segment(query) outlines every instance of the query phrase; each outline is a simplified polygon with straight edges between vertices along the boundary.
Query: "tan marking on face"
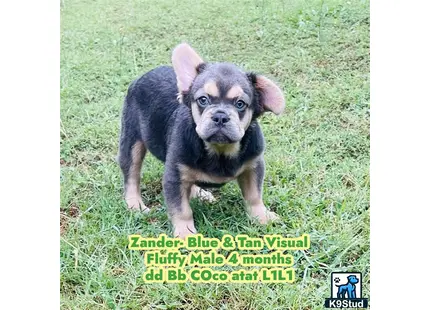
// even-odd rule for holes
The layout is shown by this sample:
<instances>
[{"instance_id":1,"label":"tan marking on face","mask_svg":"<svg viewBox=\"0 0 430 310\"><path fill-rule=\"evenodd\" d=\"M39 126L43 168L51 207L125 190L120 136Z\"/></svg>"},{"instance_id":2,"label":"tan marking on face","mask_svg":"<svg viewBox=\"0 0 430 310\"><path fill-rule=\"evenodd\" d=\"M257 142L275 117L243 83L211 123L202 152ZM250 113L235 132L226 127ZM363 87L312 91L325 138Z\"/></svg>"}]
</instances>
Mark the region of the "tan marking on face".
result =
<instances>
[{"instance_id":1,"label":"tan marking on face","mask_svg":"<svg viewBox=\"0 0 430 310\"><path fill-rule=\"evenodd\" d=\"M129 169L127 181L125 185L125 199L129 209L140 209L143 211L150 211L143 203L140 192L140 182L142 162L146 152L146 148L141 141L137 141L132 148L132 155L131 157L132 161Z\"/></svg>"},{"instance_id":2,"label":"tan marking on face","mask_svg":"<svg viewBox=\"0 0 430 310\"><path fill-rule=\"evenodd\" d=\"M194 183L198 181L200 182L215 183L221 184L222 183L226 183L234 180L246 170L255 167L256 163L256 159L252 159L244 163L238 170L234 176L228 177L222 177L208 174L204 172L194 169L182 164L177 165L181 175L181 180L184 182Z\"/></svg>"},{"instance_id":3,"label":"tan marking on face","mask_svg":"<svg viewBox=\"0 0 430 310\"><path fill-rule=\"evenodd\" d=\"M206 127L212 125L212 118L213 112L217 110L217 106L208 106L201 114L197 104L198 103L193 102L191 106L192 114L194 120L196 124L196 132L203 140ZM229 126L235 126L234 131L235 129L241 138L242 138L252 119L252 110L247 109L244 116L241 120L237 111L234 107L229 107L226 112L230 118ZM213 155L218 155L222 154L226 156L231 158L237 156L240 150L240 141L235 143L227 144L223 144L209 143L205 141L205 148Z\"/></svg>"},{"instance_id":4,"label":"tan marking on face","mask_svg":"<svg viewBox=\"0 0 430 310\"><path fill-rule=\"evenodd\" d=\"M245 115L243 117L240 121L240 124L244 131L246 131L248 128L251 122L252 118L252 112L248 107L245 111Z\"/></svg>"},{"instance_id":5,"label":"tan marking on face","mask_svg":"<svg viewBox=\"0 0 430 310\"><path fill-rule=\"evenodd\" d=\"M192 116L196 125L196 131L199 136L202 135L202 126L201 122L202 116L200 113L198 106L196 102L193 102L191 105Z\"/></svg>"},{"instance_id":6,"label":"tan marking on face","mask_svg":"<svg viewBox=\"0 0 430 310\"><path fill-rule=\"evenodd\" d=\"M196 102L193 102L191 105L192 115L194 120L197 125L199 124L201 120L201 115L198 106Z\"/></svg>"},{"instance_id":7,"label":"tan marking on face","mask_svg":"<svg viewBox=\"0 0 430 310\"><path fill-rule=\"evenodd\" d=\"M210 82L205 83L203 88L205 92L209 95L213 97L219 97L219 90L215 82L213 81L208 81Z\"/></svg>"},{"instance_id":8,"label":"tan marking on face","mask_svg":"<svg viewBox=\"0 0 430 310\"><path fill-rule=\"evenodd\" d=\"M229 90L226 95L226 98L231 99L236 98L241 96L244 92L241 86L234 84Z\"/></svg>"},{"instance_id":9,"label":"tan marking on face","mask_svg":"<svg viewBox=\"0 0 430 310\"><path fill-rule=\"evenodd\" d=\"M241 137L244 135L252 119L252 112L250 109L246 109L244 117L240 119L238 111L233 107L230 107L228 115L229 115L231 124L234 124L238 126L237 129Z\"/></svg>"},{"instance_id":10,"label":"tan marking on face","mask_svg":"<svg viewBox=\"0 0 430 310\"><path fill-rule=\"evenodd\" d=\"M191 106L192 114L194 121L196 124L196 131L199 136L203 136L203 132L206 125L211 123L212 121L211 117L212 119L213 112L215 109L215 107L208 107L204 110L202 114L201 114L197 103L193 102Z\"/></svg>"},{"instance_id":11,"label":"tan marking on face","mask_svg":"<svg viewBox=\"0 0 430 310\"><path fill-rule=\"evenodd\" d=\"M227 157L233 158L233 157L237 156L240 150L240 142L233 143L229 144L219 144L209 143L205 141L205 148L207 149L209 153L213 155L217 154L218 155L222 154L226 156Z\"/></svg>"}]
</instances>

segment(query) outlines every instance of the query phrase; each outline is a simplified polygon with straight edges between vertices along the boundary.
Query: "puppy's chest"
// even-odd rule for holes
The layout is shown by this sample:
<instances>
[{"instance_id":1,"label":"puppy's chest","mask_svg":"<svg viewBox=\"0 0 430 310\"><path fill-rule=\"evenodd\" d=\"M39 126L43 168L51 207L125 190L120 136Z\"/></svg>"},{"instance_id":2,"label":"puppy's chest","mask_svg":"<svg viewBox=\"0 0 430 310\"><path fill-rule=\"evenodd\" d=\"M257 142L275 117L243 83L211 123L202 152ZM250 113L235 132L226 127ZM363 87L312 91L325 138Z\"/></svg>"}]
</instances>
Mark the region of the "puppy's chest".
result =
<instances>
[{"instance_id":1,"label":"puppy's chest","mask_svg":"<svg viewBox=\"0 0 430 310\"><path fill-rule=\"evenodd\" d=\"M252 168L255 164L255 160L251 160L239 166L232 168L227 169L227 167L218 167L215 169L205 169L205 167L200 168L187 166L188 165L179 165L180 172L182 181L193 183L203 187L217 187L234 180L241 174L246 170Z\"/></svg>"},{"instance_id":2,"label":"puppy's chest","mask_svg":"<svg viewBox=\"0 0 430 310\"><path fill-rule=\"evenodd\" d=\"M194 168L184 165L180 165L181 180L187 182L194 183L198 183L201 185L207 184L207 186L211 186L214 184L223 184L231 181L237 178L238 175L243 172L243 168L238 169L235 174L227 174L227 175L219 173L213 172L209 172L202 169Z\"/></svg>"}]
</instances>

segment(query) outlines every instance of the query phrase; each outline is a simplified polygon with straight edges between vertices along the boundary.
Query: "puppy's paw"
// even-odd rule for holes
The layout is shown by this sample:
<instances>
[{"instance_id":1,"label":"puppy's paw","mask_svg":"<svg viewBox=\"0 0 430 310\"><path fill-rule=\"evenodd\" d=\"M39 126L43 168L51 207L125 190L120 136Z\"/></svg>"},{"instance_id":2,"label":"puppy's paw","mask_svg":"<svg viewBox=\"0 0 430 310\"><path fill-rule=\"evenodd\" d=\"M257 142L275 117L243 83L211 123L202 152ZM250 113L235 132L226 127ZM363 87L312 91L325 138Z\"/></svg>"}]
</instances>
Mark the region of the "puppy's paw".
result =
<instances>
[{"instance_id":1,"label":"puppy's paw","mask_svg":"<svg viewBox=\"0 0 430 310\"><path fill-rule=\"evenodd\" d=\"M216 199L210 191L206 190L203 189L195 185L193 185L191 189L190 199L191 198L197 198L201 200L202 201L206 201L210 203L212 203L216 201Z\"/></svg>"},{"instance_id":2,"label":"puppy's paw","mask_svg":"<svg viewBox=\"0 0 430 310\"><path fill-rule=\"evenodd\" d=\"M185 239L188 235L192 235L197 233L197 231L194 225L194 221L192 220L177 220L179 221L175 221L174 227L174 231L173 236L176 238Z\"/></svg>"},{"instance_id":3,"label":"puppy's paw","mask_svg":"<svg viewBox=\"0 0 430 310\"><path fill-rule=\"evenodd\" d=\"M141 197L134 197L132 198L126 198L126 201L128 209L131 210L141 211L145 213L149 212L150 210L148 207L147 208L143 202Z\"/></svg>"},{"instance_id":4,"label":"puppy's paw","mask_svg":"<svg viewBox=\"0 0 430 310\"><path fill-rule=\"evenodd\" d=\"M264 225L279 220L279 216L274 212L270 211L265 207L263 206L258 206L260 207L255 207L250 209L249 216L257 219L259 223Z\"/></svg>"}]
</instances>

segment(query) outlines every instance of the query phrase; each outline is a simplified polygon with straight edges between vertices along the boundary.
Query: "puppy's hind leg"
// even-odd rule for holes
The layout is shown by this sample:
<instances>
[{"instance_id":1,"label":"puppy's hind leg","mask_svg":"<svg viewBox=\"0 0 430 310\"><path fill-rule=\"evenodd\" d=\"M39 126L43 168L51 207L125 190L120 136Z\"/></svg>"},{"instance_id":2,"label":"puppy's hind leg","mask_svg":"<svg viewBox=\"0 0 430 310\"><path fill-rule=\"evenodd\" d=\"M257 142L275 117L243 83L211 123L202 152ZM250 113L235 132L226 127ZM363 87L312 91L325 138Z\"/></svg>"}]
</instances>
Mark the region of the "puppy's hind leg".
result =
<instances>
[{"instance_id":1,"label":"puppy's hind leg","mask_svg":"<svg viewBox=\"0 0 430 310\"><path fill-rule=\"evenodd\" d=\"M132 139L132 137L124 133L121 137L119 156L119 163L123 173L124 181L124 194L127 205L129 209L134 209L148 212L149 210L144 204L141 197L140 188L141 171L142 163L146 153L146 148L142 141L136 139Z\"/></svg>"}]
</instances>

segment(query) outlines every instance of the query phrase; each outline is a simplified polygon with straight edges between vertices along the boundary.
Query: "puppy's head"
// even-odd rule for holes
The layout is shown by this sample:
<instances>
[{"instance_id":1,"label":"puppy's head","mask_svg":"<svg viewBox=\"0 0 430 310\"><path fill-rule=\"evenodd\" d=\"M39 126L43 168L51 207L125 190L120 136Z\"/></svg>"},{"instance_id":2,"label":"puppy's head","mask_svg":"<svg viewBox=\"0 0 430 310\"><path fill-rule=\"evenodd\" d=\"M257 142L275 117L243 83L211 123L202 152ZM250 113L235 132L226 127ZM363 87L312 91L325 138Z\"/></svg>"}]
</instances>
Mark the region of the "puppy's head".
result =
<instances>
[{"instance_id":1,"label":"puppy's head","mask_svg":"<svg viewBox=\"0 0 430 310\"><path fill-rule=\"evenodd\" d=\"M219 153L234 153L238 151L240 142L251 122L265 111L270 111L276 114L280 114L286 106L282 92L277 85L264 76L245 72L233 64L227 63L205 63L195 51L188 45L184 43L176 47L173 52L172 59L173 66L176 74L179 93L177 98L191 108L193 118L196 125L196 132L205 143L207 147Z\"/></svg>"}]
</instances>

